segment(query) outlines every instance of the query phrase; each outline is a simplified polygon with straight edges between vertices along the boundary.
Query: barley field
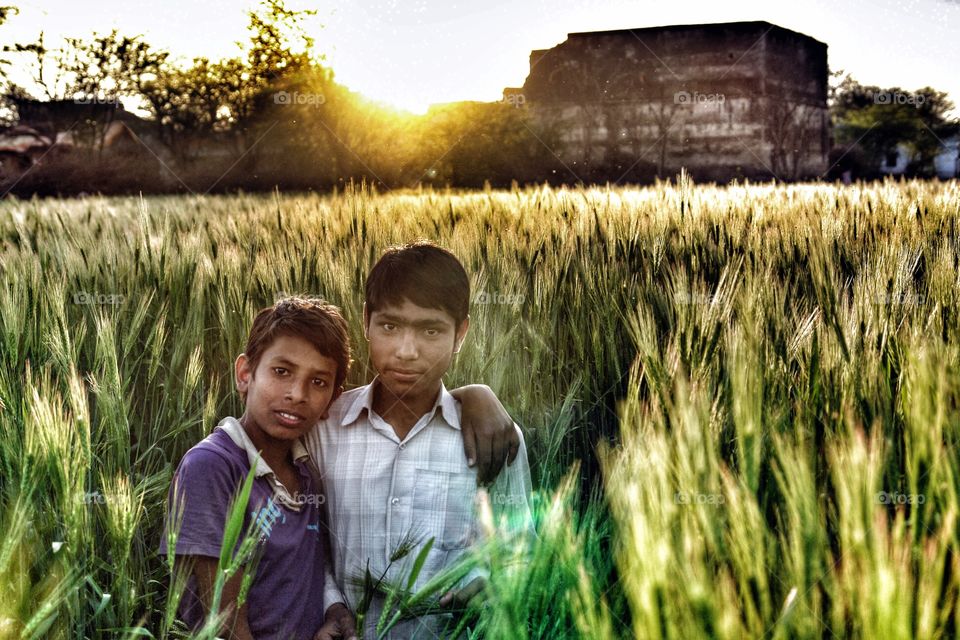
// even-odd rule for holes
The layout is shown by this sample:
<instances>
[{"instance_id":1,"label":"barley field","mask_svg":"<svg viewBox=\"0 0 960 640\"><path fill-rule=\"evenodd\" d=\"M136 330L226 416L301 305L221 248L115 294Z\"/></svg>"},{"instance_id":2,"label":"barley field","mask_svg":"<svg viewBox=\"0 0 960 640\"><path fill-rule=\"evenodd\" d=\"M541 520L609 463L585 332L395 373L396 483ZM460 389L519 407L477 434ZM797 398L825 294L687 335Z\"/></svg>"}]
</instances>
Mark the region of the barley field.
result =
<instances>
[{"instance_id":1,"label":"barley field","mask_svg":"<svg viewBox=\"0 0 960 640\"><path fill-rule=\"evenodd\" d=\"M954 638L958 633L960 466L960 186L957 182L730 186L694 185L684 177L648 188L536 188L464 192L414 191L377 193L361 185L340 193L1 201L0 210L0 638L184 638L175 620L176 594L167 562L157 555L167 490L177 461L224 415L240 415L231 372L255 312L285 292L321 295L344 308L357 352L350 383L371 378L360 323L363 277L383 247L418 238L433 239L457 253L474 279L471 332L446 382L490 384L525 431L534 475L538 538L530 542L523 570L494 571L475 637L502 639L727 638Z\"/></svg>"}]
</instances>

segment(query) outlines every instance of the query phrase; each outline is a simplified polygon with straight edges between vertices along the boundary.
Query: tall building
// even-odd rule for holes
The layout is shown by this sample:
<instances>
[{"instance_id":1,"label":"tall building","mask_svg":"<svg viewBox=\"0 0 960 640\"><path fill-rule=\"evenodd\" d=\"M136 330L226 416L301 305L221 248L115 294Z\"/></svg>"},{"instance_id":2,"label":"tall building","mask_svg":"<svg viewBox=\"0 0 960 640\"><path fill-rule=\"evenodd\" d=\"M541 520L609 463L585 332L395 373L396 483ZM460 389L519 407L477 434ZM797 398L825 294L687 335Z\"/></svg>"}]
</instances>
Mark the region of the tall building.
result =
<instances>
[{"instance_id":1,"label":"tall building","mask_svg":"<svg viewBox=\"0 0 960 640\"><path fill-rule=\"evenodd\" d=\"M724 181L737 177L795 180L825 174L830 143L827 103L827 45L810 37L769 23L757 21L573 33L552 49L532 51L529 74L522 88L504 89L504 101L528 110L537 129L571 173L585 180L629 181L671 176L684 167L695 179Z\"/></svg>"}]
</instances>

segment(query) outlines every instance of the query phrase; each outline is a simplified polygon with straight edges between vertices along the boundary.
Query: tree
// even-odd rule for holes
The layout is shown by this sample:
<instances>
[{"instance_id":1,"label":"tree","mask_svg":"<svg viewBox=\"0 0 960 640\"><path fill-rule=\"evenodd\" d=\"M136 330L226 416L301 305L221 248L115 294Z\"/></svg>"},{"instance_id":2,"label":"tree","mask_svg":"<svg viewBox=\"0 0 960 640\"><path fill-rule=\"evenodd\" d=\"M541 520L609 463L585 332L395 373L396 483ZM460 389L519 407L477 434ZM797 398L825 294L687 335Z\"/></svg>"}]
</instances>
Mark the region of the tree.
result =
<instances>
[{"instance_id":1,"label":"tree","mask_svg":"<svg viewBox=\"0 0 960 640\"><path fill-rule=\"evenodd\" d=\"M406 184L424 182L481 188L487 182L499 186L507 186L513 181L541 181L557 176L550 172L562 167L547 147L553 140L549 133L534 133L529 122L531 115L529 111L504 103L463 102L433 107L416 124L416 133L412 138L414 145L407 164L411 169L407 176Z\"/></svg>"},{"instance_id":2,"label":"tree","mask_svg":"<svg viewBox=\"0 0 960 640\"><path fill-rule=\"evenodd\" d=\"M193 60L191 66L183 67L167 64L161 67L156 77L142 85L140 92L153 116L159 137L172 152L179 163L186 165L196 159L201 145L213 135L231 131L235 124L235 114L231 112L231 106L237 102L235 97L236 87L242 86L243 67L236 59L214 62L202 57Z\"/></svg>"},{"instance_id":3,"label":"tree","mask_svg":"<svg viewBox=\"0 0 960 640\"><path fill-rule=\"evenodd\" d=\"M248 42L244 45L243 72L231 83L229 110L243 141L243 153L248 168L252 169L265 146L258 148L268 130L274 128L278 121L291 118L293 111L303 111L299 103L284 101L283 96L312 95L316 89L322 97L322 89L316 87L316 75L332 77L332 73L320 68L313 49L315 40L305 32L301 23L316 12L305 10L297 11L286 8L282 0L262 0L257 10L248 11ZM278 112L278 107L292 107Z\"/></svg>"},{"instance_id":4,"label":"tree","mask_svg":"<svg viewBox=\"0 0 960 640\"><path fill-rule=\"evenodd\" d=\"M106 133L112 123L122 97L141 95L145 86L156 78L169 54L164 51L156 51L139 36L123 36L114 30L108 34L95 34L91 40L66 38L66 47L58 53L57 62L59 68L68 78L66 93L78 103L111 105L115 108L105 110L106 117L102 120L93 120L97 150L102 151Z\"/></svg>"},{"instance_id":5,"label":"tree","mask_svg":"<svg viewBox=\"0 0 960 640\"><path fill-rule=\"evenodd\" d=\"M10 16L19 12L18 8L11 6L0 6L0 27L4 24ZM5 73L4 68L10 64L9 60L4 57L0 59L0 78L5 78ZM4 53L8 52L12 49L8 47L4 47Z\"/></svg>"},{"instance_id":6,"label":"tree","mask_svg":"<svg viewBox=\"0 0 960 640\"><path fill-rule=\"evenodd\" d=\"M138 96L144 86L156 76L168 56L166 52L154 50L138 36L122 36L114 29L110 34L94 34L92 39L66 38L62 47L57 49L48 48L42 31L34 43L14 45L11 50L26 58L25 66L31 70L34 84L44 92L44 101L36 101L22 87L10 86L5 93L22 110L28 106L34 111L47 113L52 135L69 128L76 139L102 151L106 134L120 105L120 98Z\"/></svg>"},{"instance_id":7,"label":"tree","mask_svg":"<svg viewBox=\"0 0 960 640\"><path fill-rule=\"evenodd\" d=\"M0 126L11 124L12 118L12 113L9 102L4 95L0 95ZM4 24L11 15L18 13L18 8L11 6L0 6L0 27ZM0 58L0 82L6 82L6 67L10 65L11 61L5 56ZM8 45L3 48L4 55L12 50Z\"/></svg>"},{"instance_id":8,"label":"tree","mask_svg":"<svg viewBox=\"0 0 960 640\"><path fill-rule=\"evenodd\" d=\"M958 121L949 119L947 114L954 108L946 93L927 86L913 93L897 87L885 89L875 86L863 86L847 75L834 90L831 111L837 143L848 148L853 145L860 146L874 171L878 170L887 156L896 152L900 145L906 148L910 159L908 172L915 175L932 175L934 160L942 148L943 140L958 132Z\"/></svg>"},{"instance_id":9,"label":"tree","mask_svg":"<svg viewBox=\"0 0 960 640\"><path fill-rule=\"evenodd\" d=\"M65 72L69 79L67 94L77 98L91 101L116 102L123 96L132 96L140 93L144 85L156 77L169 55L166 51L156 51L139 36L121 36L116 29L105 35L95 34L91 41L72 37L66 40L67 47L59 52L58 67Z\"/></svg>"},{"instance_id":10,"label":"tree","mask_svg":"<svg viewBox=\"0 0 960 640\"><path fill-rule=\"evenodd\" d=\"M772 171L775 177L794 181L800 178L803 170L803 159L809 152L815 137L821 130L822 109L810 104L806 104L792 97L787 97L782 99L766 98L761 105L767 136L771 144L770 158Z\"/></svg>"}]
</instances>

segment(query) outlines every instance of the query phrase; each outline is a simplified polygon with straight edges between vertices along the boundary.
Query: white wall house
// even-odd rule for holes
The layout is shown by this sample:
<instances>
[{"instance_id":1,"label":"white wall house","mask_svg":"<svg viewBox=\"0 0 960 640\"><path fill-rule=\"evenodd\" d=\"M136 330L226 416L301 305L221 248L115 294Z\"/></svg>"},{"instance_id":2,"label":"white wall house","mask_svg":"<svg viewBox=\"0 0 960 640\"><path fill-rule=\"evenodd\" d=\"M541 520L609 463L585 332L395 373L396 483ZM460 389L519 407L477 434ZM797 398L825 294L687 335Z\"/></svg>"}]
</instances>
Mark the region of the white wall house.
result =
<instances>
[{"instance_id":1,"label":"white wall house","mask_svg":"<svg viewBox=\"0 0 960 640\"><path fill-rule=\"evenodd\" d=\"M936 175L942 179L947 179L960 176L960 136L954 136L945 140L940 152L934 160L934 167ZM906 146L901 144L895 153L890 153L880 166L880 172L890 175L902 175L906 170L909 163L909 151Z\"/></svg>"}]
</instances>

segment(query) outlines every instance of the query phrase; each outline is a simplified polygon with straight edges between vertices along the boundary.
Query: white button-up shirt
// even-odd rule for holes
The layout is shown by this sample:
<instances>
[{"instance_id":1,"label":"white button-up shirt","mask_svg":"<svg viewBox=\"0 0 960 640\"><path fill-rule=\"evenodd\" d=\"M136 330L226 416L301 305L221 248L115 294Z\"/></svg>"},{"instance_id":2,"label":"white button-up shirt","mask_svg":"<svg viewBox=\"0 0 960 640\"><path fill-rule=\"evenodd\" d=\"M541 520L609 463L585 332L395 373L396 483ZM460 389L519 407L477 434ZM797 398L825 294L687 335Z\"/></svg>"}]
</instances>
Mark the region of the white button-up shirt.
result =
<instances>
[{"instance_id":1,"label":"white button-up shirt","mask_svg":"<svg viewBox=\"0 0 960 640\"><path fill-rule=\"evenodd\" d=\"M396 584L408 577L410 566L429 537L435 540L413 589L417 592L427 581L466 552L480 532L476 505L477 471L467 466L460 427L460 403L442 386L435 405L414 425L403 441L373 409L374 383L346 392L330 407L329 416L305 437L305 445L321 469L332 538L335 584L328 583L324 600L325 609L346 597L347 606L355 612L363 592L353 581L362 577L368 567L375 581L388 569L386 580ZM532 487L524 439L515 424L520 440L519 454L513 464L505 467L489 491L495 515L508 506L510 521L525 529L532 529L528 498ZM389 638L435 638L449 617L431 616L395 626ZM377 637L373 631L383 607L382 598L375 598L367 614L366 637ZM389 558L400 543L412 535L418 542L407 557L391 565Z\"/></svg>"}]
</instances>

